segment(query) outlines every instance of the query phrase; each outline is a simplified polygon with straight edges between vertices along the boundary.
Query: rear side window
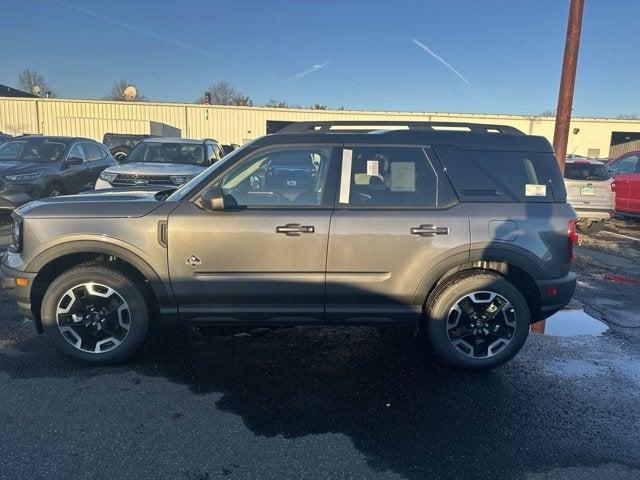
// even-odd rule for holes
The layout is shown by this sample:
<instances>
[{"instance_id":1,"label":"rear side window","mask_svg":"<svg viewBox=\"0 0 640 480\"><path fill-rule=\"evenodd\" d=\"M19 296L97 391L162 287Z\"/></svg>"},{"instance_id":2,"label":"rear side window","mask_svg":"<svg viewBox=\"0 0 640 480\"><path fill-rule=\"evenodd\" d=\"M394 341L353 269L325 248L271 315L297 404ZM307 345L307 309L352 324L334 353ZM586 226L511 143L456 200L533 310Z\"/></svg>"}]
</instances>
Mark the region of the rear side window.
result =
<instances>
[{"instance_id":1,"label":"rear side window","mask_svg":"<svg viewBox=\"0 0 640 480\"><path fill-rule=\"evenodd\" d=\"M100 148L95 144L89 143L85 143L84 145L87 156L87 161L95 161L100 160L105 157Z\"/></svg>"},{"instance_id":2,"label":"rear side window","mask_svg":"<svg viewBox=\"0 0 640 480\"><path fill-rule=\"evenodd\" d=\"M342 182L349 182L348 201L349 206L370 208L399 207L413 207L436 208L449 206L457 200L447 179L441 170L435 168L422 148L414 147L397 147L367 146L347 148L343 150L343 175L349 174L349 180L343 177L341 181L341 192L339 203L345 203L346 197ZM346 169L345 162L349 162Z\"/></svg>"},{"instance_id":3,"label":"rear side window","mask_svg":"<svg viewBox=\"0 0 640 480\"><path fill-rule=\"evenodd\" d=\"M566 192L561 174L554 156L550 153L491 151L464 151L455 147L439 146L437 152L461 200L468 202L503 202L548 203L556 201L562 202L566 201Z\"/></svg>"},{"instance_id":4,"label":"rear side window","mask_svg":"<svg viewBox=\"0 0 640 480\"><path fill-rule=\"evenodd\" d=\"M608 180L610 176L605 166L598 164L592 164L588 162L574 162L572 163L565 163L565 169L564 176L566 179L575 180L602 181Z\"/></svg>"}]
</instances>

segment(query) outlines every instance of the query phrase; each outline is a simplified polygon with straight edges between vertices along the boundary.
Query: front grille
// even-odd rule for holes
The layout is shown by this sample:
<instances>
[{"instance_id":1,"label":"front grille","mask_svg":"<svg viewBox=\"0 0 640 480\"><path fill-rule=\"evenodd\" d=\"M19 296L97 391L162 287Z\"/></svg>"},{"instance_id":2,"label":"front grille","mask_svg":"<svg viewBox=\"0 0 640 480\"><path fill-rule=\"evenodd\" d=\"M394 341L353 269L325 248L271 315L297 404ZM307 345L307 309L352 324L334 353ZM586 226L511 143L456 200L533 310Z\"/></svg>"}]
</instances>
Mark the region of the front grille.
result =
<instances>
[{"instance_id":1,"label":"front grille","mask_svg":"<svg viewBox=\"0 0 640 480\"><path fill-rule=\"evenodd\" d=\"M114 186L129 186L162 185L173 185L173 183L169 177L169 176L138 175L131 174L118 174L111 184Z\"/></svg>"}]
</instances>

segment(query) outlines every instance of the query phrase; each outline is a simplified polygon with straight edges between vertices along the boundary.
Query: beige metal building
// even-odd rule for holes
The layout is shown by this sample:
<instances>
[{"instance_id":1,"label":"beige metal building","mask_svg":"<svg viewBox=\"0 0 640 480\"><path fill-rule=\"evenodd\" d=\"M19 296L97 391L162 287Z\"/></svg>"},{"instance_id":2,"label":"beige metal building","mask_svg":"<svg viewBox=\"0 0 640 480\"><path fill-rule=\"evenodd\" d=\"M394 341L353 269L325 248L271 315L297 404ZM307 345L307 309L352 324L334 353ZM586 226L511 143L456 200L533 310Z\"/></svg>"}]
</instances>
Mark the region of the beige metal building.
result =
<instances>
[{"instance_id":1,"label":"beige metal building","mask_svg":"<svg viewBox=\"0 0 640 480\"><path fill-rule=\"evenodd\" d=\"M90 137L101 142L105 133L145 133L179 135L185 138L214 138L223 143L243 143L277 129L284 122L307 120L403 120L450 121L505 124L513 126L529 134L542 135L552 140L555 118L516 115L400 112L288 109L253 107L230 107L192 104L115 102L86 100L15 98L0 97L0 131L11 134L36 133ZM634 149L640 149L640 121L631 121L596 118L573 118L567 152L594 157L609 157Z\"/></svg>"}]
</instances>

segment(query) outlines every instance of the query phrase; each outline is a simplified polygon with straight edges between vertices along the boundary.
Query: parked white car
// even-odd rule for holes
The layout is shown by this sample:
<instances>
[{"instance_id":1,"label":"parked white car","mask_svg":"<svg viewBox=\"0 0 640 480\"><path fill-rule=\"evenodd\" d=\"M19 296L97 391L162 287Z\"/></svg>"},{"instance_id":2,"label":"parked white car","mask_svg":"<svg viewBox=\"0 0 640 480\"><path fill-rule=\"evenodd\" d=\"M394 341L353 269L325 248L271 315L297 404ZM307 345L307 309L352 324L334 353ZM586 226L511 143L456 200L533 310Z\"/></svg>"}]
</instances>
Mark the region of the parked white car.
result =
<instances>
[{"instance_id":1,"label":"parked white car","mask_svg":"<svg viewBox=\"0 0 640 480\"><path fill-rule=\"evenodd\" d=\"M604 229L605 222L613 216L615 208L615 187L612 179L604 163L584 157L570 156L566 160L564 176L567 193L567 201L571 203L580 218L576 226L581 233L593 235Z\"/></svg>"},{"instance_id":2,"label":"parked white car","mask_svg":"<svg viewBox=\"0 0 640 480\"><path fill-rule=\"evenodd\" d=\"M223 149L216 141L209 139L201 140L166 137L155 137L146 139L136 145L130 153L123 164L108 168L101 173L95 185L95 189L146 187L170 188L184 184L207 167L218 160L223 156Z\"/></svg>"}]
</instances>

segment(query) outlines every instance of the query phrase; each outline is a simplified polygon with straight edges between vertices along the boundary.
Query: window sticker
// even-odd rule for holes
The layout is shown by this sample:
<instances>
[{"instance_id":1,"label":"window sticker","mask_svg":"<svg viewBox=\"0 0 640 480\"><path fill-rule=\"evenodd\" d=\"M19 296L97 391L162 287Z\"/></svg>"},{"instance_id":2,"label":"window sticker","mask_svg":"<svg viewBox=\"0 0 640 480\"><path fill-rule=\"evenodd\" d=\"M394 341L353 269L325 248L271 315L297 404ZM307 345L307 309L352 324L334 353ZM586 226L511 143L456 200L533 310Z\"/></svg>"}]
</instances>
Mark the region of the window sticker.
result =
<instances>
[{"instance_id":1,"label":"window sticker","mask_svg":"<svg viewBox=\"0 0 640 480\"><path fill-rule=\"evenodd\" d=\"M416 190L415 183L416 171L414 162L395 162L391 164L391 192L415 192Z\"/></svg>"},{"instance_id":2,"label":"window sticker","mask_svg":"<svg viewBox=\"0 0 640 480\"><path fill-rule=\"evenodd\" d=\"M344 204L349 204L350 193L351 175L352 167L353 149L343 149L342 158L341 179L340 183L339 196L339 203Z\"/></svg>"},{"instance_id":3,"label":"window sticker","mask_svg":"<svg viewBox=\"0 0 640 480\"><path fill-rule=\"evenodd\" d=\"M542 197L546 197L546 185L542 184L525 184L525 196L529 197L531 196Z\"/></svg>"},{"instance_id":4,"label":"window sticker","mask_svg":"<svg viewBox=\"0 0 640 480\"><path fill-rule=\"evenodd\" d=\"M375 176L379 175L379 162L376 160L368 160L367 163L367 175L371 176Z\"/></svg>"}]
</instances>

